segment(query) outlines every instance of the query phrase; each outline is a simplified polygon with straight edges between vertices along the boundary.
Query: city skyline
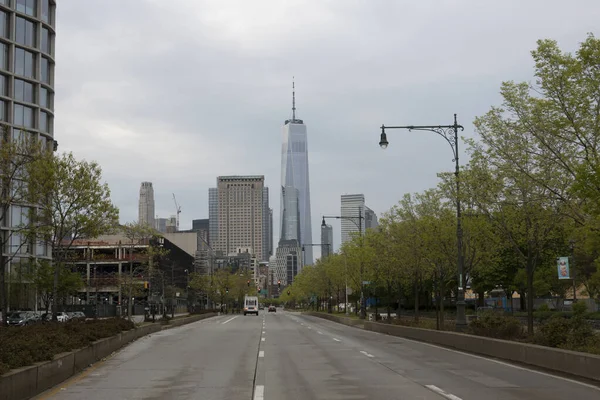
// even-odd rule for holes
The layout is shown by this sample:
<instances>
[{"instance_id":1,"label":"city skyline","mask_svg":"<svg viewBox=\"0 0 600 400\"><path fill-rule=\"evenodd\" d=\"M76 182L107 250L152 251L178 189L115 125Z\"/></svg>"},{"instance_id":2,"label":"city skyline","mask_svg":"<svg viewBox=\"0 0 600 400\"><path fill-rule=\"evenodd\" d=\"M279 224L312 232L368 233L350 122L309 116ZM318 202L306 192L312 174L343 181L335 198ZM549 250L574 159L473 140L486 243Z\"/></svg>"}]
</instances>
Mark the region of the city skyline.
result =
<instances>
[{"instance_id":1,"label":"city skyline","mask_svg":"<svg viewBox=\"0 0 600 400\"><path fill-rule=\"evenodd\" d=\"M575 51L588 32L596 31L600 12L596 1L578 1L578 7L566 7L557 0L521 2L512 0L481 6L474 2L446 3L417 2L353 3L318 2L301 7L279 4L274 7L263 1L222 4L192 0L181 0L175 8L163 2L118 2L119 13L107 5L116 1L61 1L56 31L60 32L60 46L56 46L56 128L59 151L71 151L85 159L98 161L124 223L137 219L137 194L141 180L153 181L157 214L166 218L175 213L172 192L182 206L180 230L191 229L191 219L207 217L208 202L207 189L214 186L215 175L261 173L270 189L275 242L279 237L280 128L282 115L290 117L289 84L294 75L301 93L301 117L310 124L311 212L313 243L320 234L320 216L339 213L339 196L343 193L364 193L378 216L391 208L406 193L419 192L436 185L438 172L450 172L453 167L447 146L430 133L390 132L390 148L383 153L378 144L380 124L450 124L455 111L465 130L460 136L474 138L473 120L501 101L498 94L502 80L532 81L531 51L539 38L554 38L565 51ZM426 19L440 23L454 17L456 26L438 34L421 22ZM340 221L331 221L336 247L341 242ZM177 73L169 73L174 59L183 60ZM469 160L461 143L461 163ZM400 176L388 185L386 175ZM380 55L387 50L393 50L387 58ZM537 18L528 17L535 10Z\"/></svg>"}]
</instances>

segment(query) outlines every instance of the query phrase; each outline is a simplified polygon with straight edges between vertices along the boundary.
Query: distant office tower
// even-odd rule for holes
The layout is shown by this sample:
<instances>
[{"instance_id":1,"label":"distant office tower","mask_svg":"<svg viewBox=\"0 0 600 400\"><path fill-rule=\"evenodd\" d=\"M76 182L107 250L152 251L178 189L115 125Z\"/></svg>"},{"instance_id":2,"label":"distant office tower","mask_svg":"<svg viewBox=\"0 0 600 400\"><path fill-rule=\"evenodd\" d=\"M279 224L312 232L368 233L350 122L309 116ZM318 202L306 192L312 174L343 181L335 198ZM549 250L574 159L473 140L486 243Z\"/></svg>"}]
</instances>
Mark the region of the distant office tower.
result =
<instances>
[{"instance_id":1,"label":"distant office tower","mask_svg":"<svg viewBox=\"0 0 600 400\"><path fill-rule=\"evenodd\" d=\"M218 212L218 192L217 188L209 188L209 243L211 247L215 248L218 238L219 233L218 226L219 213Z\"/></svg>"},{"instance_id":2,"label":"distant office tower","mask_svg":"<svg viewBox=\"0 0 600 400\"><path fill-rule=\"evenodd\" d=\"M194 219L196 220L192 220L192 231L195 231L200 233L200 237L208 243L210 243L209 224L209 219Z\"/></svg>"},{"instance_id":3,"label":"distant office tower","mask_svg":"<svg viewBox=\"0 0 600 400\"><path fill-rule=\"evenodd\" d=\"M331 225L326 225L321 227L321 258L324 259L333 252L333 230Z\"/></svg>"},{"instance_id":4,"label":"distant office tower","mask_svg":"<svg viewBox=\"0 0 600 400\"><path fill-rule=\"evenodd\" d=\"M155 220L155 228L158 232L162 233L166 233L167 231L167 225L168 219L166 218L158 218L158 216Z\"/></svg>"},{"instance_id":5,"label":"distant office tower","mask_svg":"<svg viewBox=\"0 0 600 400\"><path fill-rule=\"evenodd\" d=\"M269 191L268 187L264 187L263 190L263 239L262 244L263 248L262 257L261 261L268 261L270 255L272 255L273 232L272 221L272 210L269 206Z\"/></svg>"},{"instance_id":6,"label":"distant office tower","mask_svg":"<svg viewBox=\"0 0 600 400\"><path fill-rule=\"evenodd\" d=\"M365 206L365 229L376 229L378 226L378 220L376 215L374 211L369 208L369 207Z\"/></svg>"},{"instance_id":7,"label":"distant office tower","mask_svg":"<svg viewBox=\"0 0 600 400\"><path fill-rule=\"evenodd\" d=\"M365 205L365 198L363 194L341 195L341 216L345 218L341 220L341 230L342 244L350 240L352 235L350 234L359 232L359 225L362 229L363 235L367 228L375 228L377 225L377 218L374 212ZM359 218L359 212L363 219Z\"/></svg>"},{"instance_id":8,"label":"distant office tower","mask_svg":"<svg viewBox=\"0 0 600 400\"><path fill-rule=\"evenodd\" d=\"M275 275L281 282L284 287L293 283L295 277L302 268L302 251L297 240L280 240L276 253L276 258Z\"/></svg>"},{"instance_id":9,"label":"distant office tower","mask_svg":"<svg viewBox=\"0 0 600 400\"><path fill-rule=\"evenodd\" d=\"M269 207L268 227L269 225L268 246L268 254L270 255L274 255L274 241L273 220L273 209Z\"/></svg>"},{"instance_id":10,"label":"distant office tower","mask_svg":"<svg viewBox=\"0 0 600 400\"><path fill-rule=\"evenodd\" d=\"M293 187L284 187L282 190L282 210L281 215L282 215L280 235L281 240L297 240L300 245L301 238L301 231L299 199L299 190Z\"/></svg>"},{"instance_id":11,"label":"distant office tower","mask_svg":"<svg viewBox=\"0 0 600 400\"><path fill-rule=\"evenodd\" d=\"M155 209L154 194L153 187L151 182L142 182L139 193L139 214L138 221L140 225L146 225L151 227L155 227L155 223L154 219L155 213Z\"/></svg>"},{"instance_id":12,"label":"distant office tower","mask_svg":"<svg viewBox=\"0 0 600 400\"><path fill-rule=\"evenodd\" d=\"M300 245L312 243L311 209L310 202L309 168L308 163L307 129L302 120L296 119L295 96L295 90L293 85L293 96L292 119L286 120L282 129L283 133L281 171L281 207L280 220L289 223L298 218L300 234L298 240ZM309 265L313 263L312 246L306 246L305 261ZM298 207L297 211L289 206L294 200L290 187L298 190L297 197ZM291 233L282 229L281 240L289 240L284 236Z\"/></svg>"},{"instance_id":13,"label":"distant office tower","mask_svg":"<svg viewBox=\"0 0 600 400\"><path fill-rule=\"evenodd\" d=\"M263 218L264 176L221 176L217 178L218 202L218 241L215 250L220 250L227 254L235 252L237 248L246 247L251 248L253 253L259 260L263 260Z\"/></svg>"}]
</instances>

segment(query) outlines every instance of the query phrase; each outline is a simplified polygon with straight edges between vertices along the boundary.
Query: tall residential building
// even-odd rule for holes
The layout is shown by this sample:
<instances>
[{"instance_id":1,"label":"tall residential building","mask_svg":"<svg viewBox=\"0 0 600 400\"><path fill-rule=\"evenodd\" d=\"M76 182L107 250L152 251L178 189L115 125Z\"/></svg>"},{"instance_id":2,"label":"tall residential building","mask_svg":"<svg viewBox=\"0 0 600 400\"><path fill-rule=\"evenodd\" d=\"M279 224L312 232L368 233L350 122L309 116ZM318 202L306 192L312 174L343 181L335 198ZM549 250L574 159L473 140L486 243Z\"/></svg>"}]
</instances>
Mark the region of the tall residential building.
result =
<instances>
[{"instance_id":1,"label":"tall residential building","mask_svg":"<svg viewBox=\"0 0 600 400\"><path fill-rule=\"evenodd\" d=\"M270 255L272 255L273 234L272 217L272 210L269 206L269 191L268 187L264 187L263 190L263 239L262 243L263 249L263 258L259 261L268 261Z\"/></svg>"},{"instance_id":2,"label":"tall residential building","mask_svg":"<svg viewBox=\"0 0 600 400\"><path fill-rule=\"evenodd\" d=\"M140 187L139 196L139 212L138 221L140 225L147 225L151 227L155 227L155 211L154 192L153 187L151 182L142 182Z\"/></svg>"},{"instance_id":3,"label":"tall residential building","mask_svg":"<svg viewBox=\"0 0 600 400\"><path fill-rule=\"evenodd\" d=\"M333 230L331 225L321 226L321 258L324 259L329 255L333 253Z\"/></svg>"},{"instance_id":4,"label":"tall residential building","mask_svg":"<svg viewBox=\"0 0 600 400\"><path fill-rule=\"evenodd\" d=\"M42 147L56 150L58 144L54 139L54 115L56 4L55 0L23 1L5 1L0 1L0 121L2 133L15 140L27 137L38 140ZM22 265L30 265L29 257L52 257L51 250L43 241L28 244L25 238L8 228L27 223L31 208L17 199L14 194L9 196L13 202L3 217L2 242L6 246L2 251L16 255L7 266L6 274L16 273ZM34 300L35 292L33 285L12 283L7 286L8 308L25 309L38 307ZM11 297L10 290L20 295Z\"/></svg>"},{"instance_id":5,"label":"tall residential building","mask_svg":"<svg viewBox=\"0 0 600 400\"><path fill-rule=\"evenodd\" d=\"M214 249L222 251L226 254L235 252L237 248L247 247L251 248L253 253L259 260L263 260L263 218L264 176L221 176L217 178L218 204L218 241Z\"/></svg>"},{"instance_id":6,"label":"tall residential building","mask_svg":"<svg viewBox=\"0 0 600 400\"><path fill-rule=\"evenodd\" d=\"M300 232L298 240L300 245L312 243L312 234L308 159L307 130L303 120L296 118L295 95L295 89L293 84L292 119L286 120L282 129L283 137L281 159L281 196L280 221L292 221L299 218L299 228ZM307 246L305 254L305 262L309 265L313 263L313 257L312 246ZM287 233L282 229L280 240L287 240ZM297 203L297 210L288 206L297 200ZM290 188L297 189L297 199L293 199L294 193Z\"/></svg>"},{"instance_id":7,"label":"tall residential building","mask_svg":"<svg viewBox=\"0 0 600 400\"><path fill-rule=\"evenodd\" d=\"M367 228L375 228L377 225L377 218L374 212L365 205L365 198L363 194L350 194L341 196L341 216L345 218L341 220L341 234L342 244L350 240L353 233L359 232L359 225L362 229L363 235ZM359 218L360 214L363 218ZM351 216L351 220L347 218Z\"/></svg>"},{"instance_id":8,"label":"tall residential building","mask_svg":"<svg viewBox=\"0 0 600 400\"><path fill-rule=\"evenodd\" d=\"M218 192L217 188L209 188L209 243L211 247L215 248L217 244L219 236L219 216L218 207L219 203L218 198Z\"/></svg>"}]
</instances>

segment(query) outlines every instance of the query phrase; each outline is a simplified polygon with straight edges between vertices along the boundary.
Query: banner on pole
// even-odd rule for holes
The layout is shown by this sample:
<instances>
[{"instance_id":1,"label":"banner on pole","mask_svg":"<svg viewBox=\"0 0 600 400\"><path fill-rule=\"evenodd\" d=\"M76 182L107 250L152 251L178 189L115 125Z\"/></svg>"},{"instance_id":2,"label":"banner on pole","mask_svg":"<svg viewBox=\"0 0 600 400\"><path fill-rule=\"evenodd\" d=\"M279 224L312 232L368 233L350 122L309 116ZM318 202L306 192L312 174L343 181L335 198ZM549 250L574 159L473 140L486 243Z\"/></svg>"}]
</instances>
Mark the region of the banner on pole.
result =
<instances>
[{"instance_id":1,"label":"banner on pole","mask_svg":"<svg viewBox=\"0 0 600 400\"><path fill-rule=\"evenodd\" d=\"M570 276L569 258L567 257L558 257L557 260L557 265L558 279L571 279Z\"/></svg>"}]
</instances>

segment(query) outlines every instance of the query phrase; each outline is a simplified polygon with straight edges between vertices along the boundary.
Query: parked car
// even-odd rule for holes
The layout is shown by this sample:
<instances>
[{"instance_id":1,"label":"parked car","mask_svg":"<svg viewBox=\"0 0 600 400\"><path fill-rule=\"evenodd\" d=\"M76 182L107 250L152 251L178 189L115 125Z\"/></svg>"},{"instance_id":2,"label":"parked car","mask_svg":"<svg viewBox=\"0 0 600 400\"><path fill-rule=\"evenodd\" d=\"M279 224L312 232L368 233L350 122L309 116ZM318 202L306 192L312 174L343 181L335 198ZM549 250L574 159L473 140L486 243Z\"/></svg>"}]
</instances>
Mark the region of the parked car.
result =
<instances>
[{"instance_id":1,"label":"parked car","mask_svg":"<svg viewBox=\"0 0 600 400\"><path fill-rule=\"evenodd\" d=\"M40 321L39 315L34 312L28 311L17 311L11 313L7 315L7 324L10 326L21 326L30 325L36 323Z\"/></svg>"},{"instance_id":2,"label":"parked car","mask_svg":"<svg viewBox=\"0 0 600 400\"><path fill-rule=\"evenodd\" d=\"M84 321L86 320L86 316L83 312L79 311L74 311L76 312L67 312L67 316L68 316L70 320L77 320Z\"/></svg>"},{"instance_id":3,"label":"parked car","mask_svg":"<svg viewBox=\"0 0 600 400\"><path fill-rule=\"evenodd\" d=\"M268 309L268 312L276 312L276 307L274 305L270 305Z\"/></svg>"},{"instance_id":4,"label":"parked car","mask_svg":"<svg viewBox=\"0 0 600 400\"><path fill-rule=\"evenodd\" d=\"M57 318L58 322L66 322L69 320L69 316L64 312L58 312L57 314ZM41 318L42 322L51 322L52 320L52 313L50 312L51 313L46 313L42 314Z\"/></svg>"}]
</instances>

